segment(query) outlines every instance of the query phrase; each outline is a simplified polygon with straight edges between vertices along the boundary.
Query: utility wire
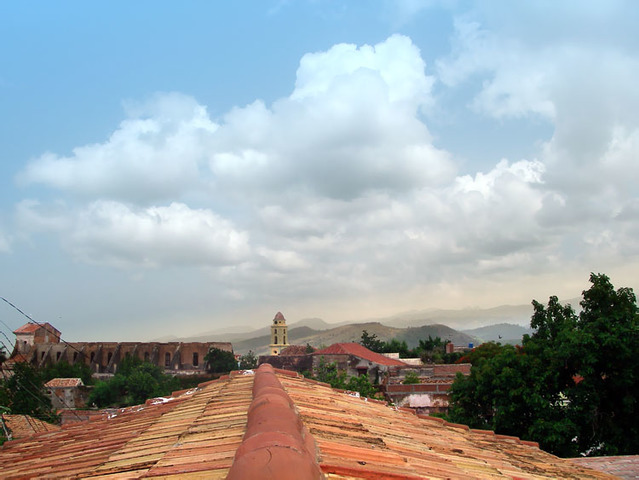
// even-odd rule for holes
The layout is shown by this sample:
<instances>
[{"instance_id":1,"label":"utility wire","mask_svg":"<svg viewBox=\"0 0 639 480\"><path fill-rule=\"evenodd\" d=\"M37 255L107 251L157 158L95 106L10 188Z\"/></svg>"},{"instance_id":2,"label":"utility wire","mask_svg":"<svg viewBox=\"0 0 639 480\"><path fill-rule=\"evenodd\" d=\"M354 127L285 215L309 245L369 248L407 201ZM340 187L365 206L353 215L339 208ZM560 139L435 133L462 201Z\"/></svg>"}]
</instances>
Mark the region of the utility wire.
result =
<instances>
[{"instance_id":1,"label":"utility wire","mask_svg":"<svg viewBox=\"0 0 639 480\"><path fill-rule=\"evenodd\" d=\"M19 308L5 298L0 296L2 300L21 314L25 317L32 323L44 329L46 332L57 336L57 333L47 328L47 326L36 321L30 316L24 312ZM73 350L77 352L82 355L85 355L74 346L68 342L61 338L59 340Z\"/></svg>"}]
</instances>

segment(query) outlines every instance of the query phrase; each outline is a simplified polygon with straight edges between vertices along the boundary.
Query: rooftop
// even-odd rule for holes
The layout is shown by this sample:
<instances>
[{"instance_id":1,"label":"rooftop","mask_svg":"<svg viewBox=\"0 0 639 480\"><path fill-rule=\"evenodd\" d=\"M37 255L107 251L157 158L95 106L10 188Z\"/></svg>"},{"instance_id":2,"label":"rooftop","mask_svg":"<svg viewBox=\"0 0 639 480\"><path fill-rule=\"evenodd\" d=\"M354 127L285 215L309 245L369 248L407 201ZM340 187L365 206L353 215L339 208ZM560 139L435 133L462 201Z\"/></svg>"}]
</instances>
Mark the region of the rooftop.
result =
<instances>
[{"instance_id":1,"label":"rooftop","mask_svg":"<svg viewBox=\"0 0 639 480\"><path fill-rule=\"evenodd\" d=\"M60 430L59 426L48 423L32 417L28 415L6 414L2 414L2 419L6 426L10 431L13 438L16 439L27 437L37 433Z\"/></svg>"},{"instance_id":2,"label":"rooftop","mask_svg":"<svg viewBox=\"0 0 639 480\"><path fill-rule=\"evenodd\" d=\"M396 359L389 358L383 355L370 350L358 343L336 343L326 348L313 352L313 355L324 355L347 354L356 356L381 365L392 366L399 366L404 367L408 365Z\"/></svg>"},{"instance_id":3,"label":"rooftop","mask_svg":"<svg viewBox=\"0 0 639 480\"><path fill-rule=\"evenodd\" d=\"M80 378L54 378L48 382L43 386L53 388L63 388L83 386L84 384Z\"/></svg>"},{"instance_id":4,"label":"rooftop","mask_svg":"<svg viewBox=\"0 0 639 480\"><path fill-rule=\"evenodd\" d=\"M0 468L3 478L108 478L113 479L151 477L167 479L226 478L330 479L509 478L542 478L599 479L614 477L553 456L539 449L534 443L448 423L436 418L418 416L406 410L388 407L382 402L363 399L332 389L327 385L263 364L257 371L237 372L189 391L175 392L172 397L150 400L146 404L121 410L94 420L69 425L56 432L39 433L26 439L7 442L0 450Z\"/></svg>"}]
</instances>

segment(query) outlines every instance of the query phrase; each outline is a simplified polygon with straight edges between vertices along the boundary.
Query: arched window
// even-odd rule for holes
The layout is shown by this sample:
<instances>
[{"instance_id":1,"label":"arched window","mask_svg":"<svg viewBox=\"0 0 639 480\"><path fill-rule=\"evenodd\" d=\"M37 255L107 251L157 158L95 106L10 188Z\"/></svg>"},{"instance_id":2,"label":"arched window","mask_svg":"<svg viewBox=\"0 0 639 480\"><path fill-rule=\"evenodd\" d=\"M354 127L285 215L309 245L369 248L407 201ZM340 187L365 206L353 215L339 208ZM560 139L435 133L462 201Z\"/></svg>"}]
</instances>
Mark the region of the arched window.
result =
<instances>
[{"instance_id":1,"label":"arched window","mask_svg":"<svg viewBox=\"0 0 639 480\"><path fill-rule=\"evenodd\" d=\"M109 352L107 358L107 363L110 363L112 358L113 354L112 352Z\"/></svg>"},{"instance_id":2,"label":"arched window","mask_svg":"<svg viewBox=\"0 0 639 480\"><path fill-rule=\"evenodd\" d=\"M56 357L56 361L59 361L61 356L61 352L57 352Z\"/></svg>"},{"instance_id":3,"label":"arched window","mask_svg":"<svg viewBox=\"0 0 639 480\"><path fill-rule=\"evenodd\" d=\"M165 367L169 367L171 362L171 356L169 352L165 353Z\"/></svg>"},{"instance_id":4,"label":"arched window","mask_svg":"<svg viewBox=\"0 0 639 480\"><path fill-rule=\"evenodd\" d=\"M192 363L193 367L197 367L199 364L199 356L197 352L193 353Z\"/></svg>"},{"instance_id":5,"label":"arched window","mask_svg":"<svg viewBox=\"0 0 639 480\"><path fill-rule=\"evenodd\" d=\"M93 363L95 359L95 352L91 352L90 357L90 363Z\"/></svg>"},{"instance_id":6,"label":"arched window","mask_svg":"<svg viewBox=\"0 0 639 480\"><path fill-rule=\"evenodd\" d=\"M145 352L144 355L144 362L149 362L149 352Z\"/></svg>"},{"instance_id":7,"label":"arched window","mask_svg":"<svg viewBox=\"0 0 639 480\"><path fill-rule=\"evenodd\" d=\"M286 344L287 342L286 341L286 337L284 334L283 343Z\"/></svg>"},{"instance_id":8,"label":"arched window","mask_svg":"<svg viewBox=\"0 0 639 480\"><path fill-rule=\"evenodd\" d=\"M278 338L276 335L274 338L274 343L277 344L278 342Z\"/></svg>"}]
</instances>

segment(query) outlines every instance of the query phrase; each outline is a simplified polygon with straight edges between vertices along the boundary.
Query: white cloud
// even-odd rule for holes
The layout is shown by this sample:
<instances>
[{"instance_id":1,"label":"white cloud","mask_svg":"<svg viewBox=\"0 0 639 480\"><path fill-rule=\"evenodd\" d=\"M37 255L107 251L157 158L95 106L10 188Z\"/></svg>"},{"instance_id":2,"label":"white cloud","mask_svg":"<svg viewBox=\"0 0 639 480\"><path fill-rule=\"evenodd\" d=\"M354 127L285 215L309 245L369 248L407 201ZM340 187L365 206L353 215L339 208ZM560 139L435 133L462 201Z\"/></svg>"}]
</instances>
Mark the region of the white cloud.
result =
<instances>
[{"instance_id":1,"label":"white cloud","mask_svg":"<svg viewBox=\"0 0 639 480\"><path fill-rule=\"evenodd\" d=\"M436 65L442 89L450 96L465 88L475 89L467 115L481 114L487 121L545 121L556 127L552 138L546 138L536 157L495 160L493 167L457 176L457 159L434 140L421 114L433 106L433 81L417 47L406 37L396 35L374 46L340 45L302 57L292 94L269 105L259 101L234 108L215 121L208 117L206 107L183 95L159 95L145 105L128 105L129 116L105 143L75 148L72 156L42 155L20 174L24 183L40 183L60 191L60 202L25 201L16 208L24 231L56 233L73 257L85 263L124 267L203 266L220 293L236 300L334 298L356 295L369 299L384 291L394 300L413 296L436 302L444 288L463 296L461 286L488 276L485 285L511 284L525 272L527 276L544 275L567 264L573 272L582 261L587 271L599 253L617 261L624 255L635 255L639 220L635 187L639 178L639 97L632 81L639 72L636 61L623 54L568 44L541 45L465 18L458 21L453 51Z\"/></svg>"},{"instance_id":2,"label":"white cloud","mask_svg":"<svg viewBox=\"0 0 639 480\"><path fill-rule=\"evenodd\" d=\"M42 231L50 231L60 234L66 247L75 258L84 262L119 267L168 267L177 265L196 266L219 266L241 263L250 253L248 234L235 228L231 223L212 212L204 209L192 209L182 203L172 203L166 207L133 208L119 202L99 200L71 212L65 210L52 215L50 211L41 211L38 202L23 202L17 210L22 222Z\"/></svg>"},{"instance_id":3,"label":"white cloud","mask_svg":"<svg viewBox=\"0 0 639 480\"><path fill-rule=\"evenodd\" d=\"M119 127L106 142L74 148L72 156L66 157L48 153L31 163L19 174L18 179L22 184L39 183L64 191L89 197L104 197L145 202L158 199L166 199L198 186L199 178L199 164L205 161L207 150L207 140L218 128L208 117L205 108L197 104L192 98L179 94L158 95L145 105L130 104L127 108L131 114Z\"/></svg>"}]
</instances>

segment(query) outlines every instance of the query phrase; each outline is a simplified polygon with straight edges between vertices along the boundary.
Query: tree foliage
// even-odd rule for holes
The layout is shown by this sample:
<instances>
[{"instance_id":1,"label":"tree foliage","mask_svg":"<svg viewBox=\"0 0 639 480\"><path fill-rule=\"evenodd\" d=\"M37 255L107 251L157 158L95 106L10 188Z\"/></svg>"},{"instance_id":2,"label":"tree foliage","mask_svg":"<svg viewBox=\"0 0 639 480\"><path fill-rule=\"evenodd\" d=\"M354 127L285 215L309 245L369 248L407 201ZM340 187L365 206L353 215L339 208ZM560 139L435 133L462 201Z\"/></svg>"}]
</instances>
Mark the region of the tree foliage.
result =
<instances>
[{"instance_id":1,"label":"tree foliage","mask_svg":"<svg viewBox=\"0 0 639 480\"><path fill-rule=\"evenodd\" d=\"M238 368L235 358L233 353L213 347L207 353L204 358L207 367L207 371L211 373L227 373Z\"/></svg>"},{"instance_id":2,"label":"tree foliage","mask_svg":"<svg viewBox=\"0 0 639 480\"><path fill-rule=\"evenodd\" d=\"M65 361L62 361L55 364L51 364L44 368L42 372L45 383L54 378L80 378L85 385L89 385L93 384L92 372L89 366L82 362L78 362L72 365Z\"/></svg>"},{"instance_id":3,"label":"tree foliage","mask_svg":"<svg viewBox=\"0 0 639 480\"><path fill-rule=\"evenodd\" d=\"M348 378L346 371L340 370L335 362L327 363L323 355L320 359L314 379L329 384L331 387L358 392L361 396L368 397L374 397L377 392L377 388L371 383L367 375L356 376Z\"/></svg>"},{"instance_id":4,"label":"tree foliage","mask_svg":"<svg viewBox=\"0 0 639 480\"><path fill-rule=\"evenodd\" d=\"M41 372L35 367L25 362L19 362L14 364L12 377L0 379L0 406L5 407L13 414L25 414L49 422L56 422L58 418L52 408L51 402L44 389L44 378Z\"/></svg>"},{"instance_id":5,"label":"tree foliage","mask_svg":"<svg viewBox=\"0 0 639 480\"><path fill-rule=\"evenodd\" d=\"M180 388L180 381L175 377L164 374L162 368L152 364L133 357L126 357L121 363L117 372L110 380L97 382L89 397L89 404L101 407L135 405L144 403L147 399L167 395Z\"/></svg>"},{"instance_id":6,"label":"tree foliage","mask_svg":"<svg viewBox=\"0 0 639 480\"><path fill-rule=\"evenodd\" d=\"M248 370L256 368L258 363L258 360L253 351L249 350L246 354L241 356L239 363L239 368L243 370Z\"/></svg>"},{"instance_id":7,"label":"tree foliage","mask_svg":"<svg viewBox=\"0 0 639 480\"><path fill-rule=\"evenodd\" d=\"M451 390L451 405L449 413L451 420L475 427L492 429L498 432L538 441L544 449L563 456L590 455L618 455L639 453L639 418L638 414L639 384L639 362L636 357L639 346L639 317L634 292L628 288L615 289L606 275L591 274L591 287L584 292L579 314L569 305L562 305L555 296L551 297L546 306L534 300L531 322L534 334L525 336L521 348L490 343L483 345L463 359L473 364L469 377L458 376Z\"/></svg>"}]
</instances>

